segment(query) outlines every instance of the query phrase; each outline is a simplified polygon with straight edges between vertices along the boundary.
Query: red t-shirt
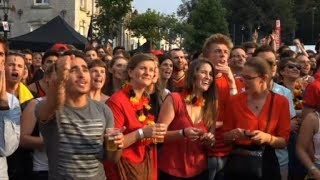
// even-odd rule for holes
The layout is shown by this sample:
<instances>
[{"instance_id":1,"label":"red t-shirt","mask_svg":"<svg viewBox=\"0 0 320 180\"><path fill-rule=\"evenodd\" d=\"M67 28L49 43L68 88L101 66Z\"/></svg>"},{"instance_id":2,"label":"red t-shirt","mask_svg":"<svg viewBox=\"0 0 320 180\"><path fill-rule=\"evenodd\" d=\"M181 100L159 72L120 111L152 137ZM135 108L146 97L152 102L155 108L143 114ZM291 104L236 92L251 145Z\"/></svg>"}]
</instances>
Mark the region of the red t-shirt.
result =
<instances>
[{"instance_id":1,"label":"red t-shirt","mask_svg":"<svg viewBox=\"0 0 320 180\"><path fill-rule=\"evenodd\" d=\"M172 79L172 83L171 81L172 85L173 91L179 91L183 88L185 87L185 79L186 81L185 75L180 78L181 79L175 80L173 77Z\"/></svg>"},{"instance_id":2,"label":"red t-shirt","mask_svg":"<svg viewBox=\"0 0 320 180\"><path fill-rule=\"evenodd\" d=\"M226 132L236 128L239 128L247 130L258 130L265 131L267 124L271 98L271 94L270 92L265 103L258 117L254 115L247 105L247 93L242 93L234 96L231 96L228 102L224 116L229 121L225 121L223 127L223 131ZM275 92L274 97L271 118L270 125L268 133L278 137L283 137L287 142L290 134L290 129L291 125L289 105L288 100L283 96L276 93ZM238 144L245 144L252 143L248 140L243 140L235 142Z\"/></svg>"},{"instance_id":3,"label":"red t-shirt","mask_svg":"<svg viewBox=\"0 0 320 180\"><path fill-rule=\"evenodd\" d=\"M188 178L193 177L201 173L207 169L207 159L205 147L201 144L200 140L192 141L187 138L183 138L175 141L169 142L164 142L161 150L161 154L158 166L160 170L171 175L182 178ZM187 111L185 102L179 93L171 93L174 105L175 116L168 128L168 131L180 130L184 128L195 127L201 129L205 132L208 132L203 121L198 124L193 124Z\"/></svg>"},{"instance_id":4,"label":"red t-shirt","mask_svg":"<svg viewBox=\"0 0 320 180\"><path fill-rule=\"evenodd\" d=\"M142 125L136 117L136 113L129 99L129 95L127 95L124 90L120 90L115 93L107 100L107 104L113 113L116 128L121 128L125 125L126 129L123 133L125 135L137 130L137 129L142 128ZM137 142L128 147L123 149L122 158L129 162L134 163L141 163L144 159L146 151L146 147L145 143L141 143L141 141L137 141ZM108 161L104 161L106 175L108 179L112 179L116 180L120 179L118 176L117 165ZM153 162L153 167L152 171L154 172L154 179L157 179L157 159L156 148L152 148L153 153L152 151L153 157L150 158ZM154 147L155 145L150 144Z\"/></svg>"},{"instance_id":5,"label":"red t-shirt","mask_svg":"<svg viewBox=\"0 0 320 180\"><path fill-rule=\"evenodd\" d=\"M223 116L223 111L224 113L227 103L227 102L230 96L230 88L228 79L227 75L224 74L220 77L215 79L215 81L218 93L218 115L217 122L223 122L223 123L228 120L227 118ZM223 131L222 127L216 129L215 134L216 142L214 147L209 150L208 155L210 157L222 157L228 155L231 149L231 146L224 143L223 135ZM237 88L239 93L240 92L240 88Z\"/></svg>"},{"instance_id":6,"label":"red t-shirt","mask_svg":"<svg viewBox=\"0 0 320 180\"><path fill-rule=\"evenodd\" d=\"M320 79L315 79L314 81L309 84L306 88L304 92L303 101L305 106L307 106L311 108L319 109L320 107Z\"/></svg>"}]
</instances>

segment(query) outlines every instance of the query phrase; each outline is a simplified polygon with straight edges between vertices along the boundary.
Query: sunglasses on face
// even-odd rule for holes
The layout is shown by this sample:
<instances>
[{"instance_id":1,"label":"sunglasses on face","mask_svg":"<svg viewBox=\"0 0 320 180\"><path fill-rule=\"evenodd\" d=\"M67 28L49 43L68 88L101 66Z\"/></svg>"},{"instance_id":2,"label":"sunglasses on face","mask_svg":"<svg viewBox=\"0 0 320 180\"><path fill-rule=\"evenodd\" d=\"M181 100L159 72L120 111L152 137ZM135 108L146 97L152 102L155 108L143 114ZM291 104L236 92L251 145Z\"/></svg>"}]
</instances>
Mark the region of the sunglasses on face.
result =
<instances>
[{"instance_id":1,"label":"sunglasses on face","mask_svg":"<svg viewBox=\"0 0 320 180\"><path fill-rule=\"evenodd\" d=\"M292 64L288 64L286 66L288 69L292 69L296 68L297 70L301 70L301 66L300 65Z\"/></svg>"}]
</instances>

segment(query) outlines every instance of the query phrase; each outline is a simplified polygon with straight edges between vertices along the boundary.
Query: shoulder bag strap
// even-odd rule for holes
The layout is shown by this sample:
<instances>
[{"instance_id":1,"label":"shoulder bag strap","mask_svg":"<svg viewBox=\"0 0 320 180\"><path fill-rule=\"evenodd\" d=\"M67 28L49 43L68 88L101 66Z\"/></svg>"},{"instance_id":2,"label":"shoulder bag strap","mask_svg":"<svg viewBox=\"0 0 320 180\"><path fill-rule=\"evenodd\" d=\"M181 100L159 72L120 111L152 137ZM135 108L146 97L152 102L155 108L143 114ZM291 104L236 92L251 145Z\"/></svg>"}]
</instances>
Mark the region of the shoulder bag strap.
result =
<instances>
[{"instance_id":1,"label":"shoulder bag strap","mask_svg":"<svg viewBox=\"0 0 320 180\"><path fill-rule=\"evenodd\" d=\"M272 114L273 106L274 97L275 93L271 91L270 90L271 95L271 99L269 107L268 118L266 127L265 132L268 133L269 131L271 118Z\"/></svg>"}]
</instances>

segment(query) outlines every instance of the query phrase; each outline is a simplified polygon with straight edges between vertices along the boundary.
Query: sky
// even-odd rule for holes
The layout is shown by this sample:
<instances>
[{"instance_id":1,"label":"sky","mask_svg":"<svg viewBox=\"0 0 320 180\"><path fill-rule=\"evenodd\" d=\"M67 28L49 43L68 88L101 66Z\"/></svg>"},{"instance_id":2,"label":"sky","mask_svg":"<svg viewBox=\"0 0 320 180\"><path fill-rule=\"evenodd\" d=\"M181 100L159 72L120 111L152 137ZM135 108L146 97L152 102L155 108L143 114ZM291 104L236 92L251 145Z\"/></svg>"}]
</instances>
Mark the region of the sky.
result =
<instances>
[{"instance_id":1,"label":"sky","mask_svg":"<svg viewBox=\"0 0 320 180\"><path fill-rule=\"evenodd\" d=\"M144 13L148 8L153 9L161 13L168 14L170 14L175 13L179 5L182 3L181 0L133 0L133 4L134 8L138 10L139 13Z\"/></svg>"}]
</instances>

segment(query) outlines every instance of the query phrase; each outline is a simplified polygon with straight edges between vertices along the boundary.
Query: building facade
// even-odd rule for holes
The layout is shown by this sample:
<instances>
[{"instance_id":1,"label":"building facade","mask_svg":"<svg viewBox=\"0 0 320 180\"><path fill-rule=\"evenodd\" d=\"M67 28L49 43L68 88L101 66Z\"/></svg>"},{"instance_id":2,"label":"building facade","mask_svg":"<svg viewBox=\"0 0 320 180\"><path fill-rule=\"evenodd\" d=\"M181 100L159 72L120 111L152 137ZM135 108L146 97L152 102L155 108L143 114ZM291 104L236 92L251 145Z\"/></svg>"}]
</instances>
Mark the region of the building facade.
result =
<instances>
[{"instance_id":1,"label":"building facade","mask_svg":"<svg viewBox=\"0 0 320 180\"><path fill-rule=\"evenodd\" d=\"M95 4L95 0L8 0L10 9L8 12L8 21L10 25L10 31L8 34L8 38L19 36L33 31L46 23L55 17L59 15L71 26L79 33L86 37L89 28L90 22L92 15L96 15L98 13ZM3 21L4 17L4 11L2 11L4 2L2 2L7 0L0 0L0 20Z\"/></svg>"}]
</instances>

